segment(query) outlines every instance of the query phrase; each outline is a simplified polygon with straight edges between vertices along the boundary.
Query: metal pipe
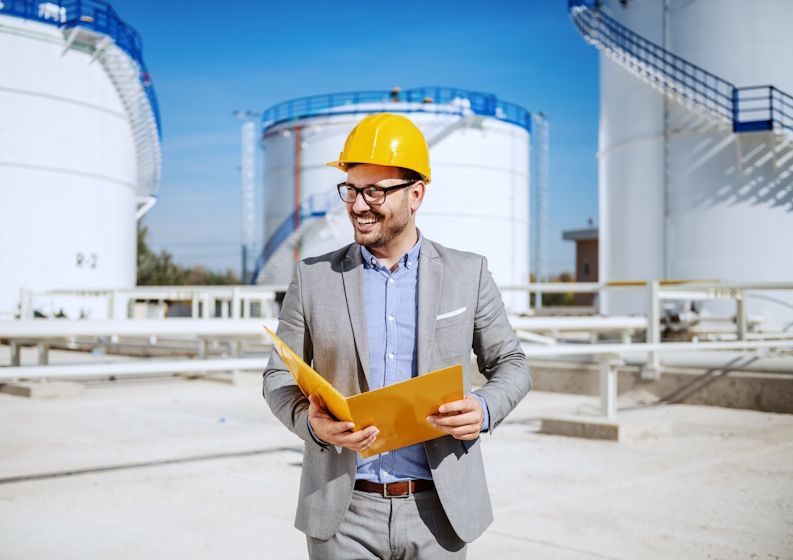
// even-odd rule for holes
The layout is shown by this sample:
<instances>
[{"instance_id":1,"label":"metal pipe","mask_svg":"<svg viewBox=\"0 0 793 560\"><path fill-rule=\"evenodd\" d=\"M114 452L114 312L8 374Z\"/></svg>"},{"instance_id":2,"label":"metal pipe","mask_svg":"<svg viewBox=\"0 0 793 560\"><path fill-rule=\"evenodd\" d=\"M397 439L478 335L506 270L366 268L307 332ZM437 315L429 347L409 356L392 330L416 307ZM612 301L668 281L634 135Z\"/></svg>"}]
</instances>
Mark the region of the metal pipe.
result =
<instances>
[{"instance_id":1,"label":"metal pipe","mask_svg":"<svg viewBox=\"0 0 793 560\"><path fill-rule=\"evenodd\" d=\"M269 357L254 357L252 358L227 358L175 360L139 360L122 362L79 364L66 364L43 366L27 366L0 368L0 380L7 381L18 379L91 378L112 376L117 377L144 374L173 374L197 372L262 370L266 367Z\"/></svg>"},{"instance_id":2,"label":"metal pipe","mask_svg":"<svg viewBox=\"0 0 793 560\"><path fill-rule=\"evenodd\" d=\"M195 321L191 319L178 319L156 320L144 320L42 320L10 321L0 322L0 339L16 339L25 338L42 339L63 338L79 336L140 336L145 337L166 335L239 337L264 336L264 327L277 329L278 319L239 319Z\"/></svg>"},{"instance_id":3,"label":"metal pipe","mask_svg":"<svg viewBox=\"0 0 793 560\"><path fill-rule=\"evenodd\" d=\"M634 343L630 344L564 344L545 346L522 344L522 348L527 357L590 355L614 354L619 355L649 352L667 353L672 352L725 350L748 350L793 348L793 340L759 340L757 341L699 342Z\"/></svg>"}]
</instances>

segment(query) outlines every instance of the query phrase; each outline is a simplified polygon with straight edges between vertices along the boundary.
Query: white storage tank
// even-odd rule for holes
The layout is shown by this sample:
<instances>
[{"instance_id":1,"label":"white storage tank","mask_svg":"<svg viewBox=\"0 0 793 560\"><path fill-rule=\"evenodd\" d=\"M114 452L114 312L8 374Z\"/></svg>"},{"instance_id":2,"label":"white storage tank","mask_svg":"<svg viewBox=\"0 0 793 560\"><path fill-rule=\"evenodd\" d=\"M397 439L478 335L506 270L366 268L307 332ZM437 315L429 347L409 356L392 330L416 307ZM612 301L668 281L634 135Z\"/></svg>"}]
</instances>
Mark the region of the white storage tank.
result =
<instances>
[{"instance_id":1,"label":"white storage tank","mask_svg":"<svg viewBox=\"0 0 793 560\"><path fill-rule=\"evenodd\" d=\"M529 168L532 115L526 110L490 95L447 88L423 88L404 91L366 92L320 96L291 101L271 108L263 115L265 249L257 265L257 284L288 284L295 260L331 251L353 241L353 230L334 186L345 179L342 173L324 165L337 157L351 129L367 114L382 112L406 114L423 132L428 140L433 178L416 222L423 235L446 246L486 255L497 284L526 284L529 277ZM504 293L508 306L526 310L528 301L526 293Z\"/></svg>"},{"instance_id":2,"label":"white storage tank","mask_svg":"<svg viewBox=\"0 0 793 560\"><path fill-rule=\"evenodd\" d=\"M109 4L93 0L89 2L0 2L0 101L0 268L0 317L13 317L18 311L20 290L128 288L136 284L136 220L153 204L161 168L159 115L150 78L143 64L139 34L121 20ZM80 309L65 309L66 315L80 315Z\"/></svg>"},{"instance_id":3,"label":"white storage tank","mask_svg":"<svg viewBox=\"0 0 793 560\"><path fill-rule=\"evenodd\" d=\"M788 28L793 18L793 3L786 0L748 2L741 0L607 0L600 2L570 2L599 12L628 28L628 33L603 19L593 20L603 34L611 32L622 44L601 50L601 120L599 145L600 225L600 272L602 280L706 279L727 282L770 282L793 281L793 186L790 179L792 129L776 126L775 131L733 132L733 116L742 121L769 119L766 111L748 111L767 102L749 98L767 95L770 90L735 90L742 100L739 114L733 114L733 88L769 84L793 94L793 59L782 54L793 51L793 38ZM793 323L793 295L788 292L753 293L747 301L749 315L764 317L764 328L780 328ZM612 292L602 300L601 311L611 314L644 313L647 299L643 293ZM658 85L657 69L674 69L677 91ZM731 315L735 307L722 301L704 305L711 314ZM644 44L643 39L654 43L680 58L673 59ZM630 50L655 66L637 67ZM786 109L789 127L793 122L793 105Z\"/></svg>"}]
</instances>

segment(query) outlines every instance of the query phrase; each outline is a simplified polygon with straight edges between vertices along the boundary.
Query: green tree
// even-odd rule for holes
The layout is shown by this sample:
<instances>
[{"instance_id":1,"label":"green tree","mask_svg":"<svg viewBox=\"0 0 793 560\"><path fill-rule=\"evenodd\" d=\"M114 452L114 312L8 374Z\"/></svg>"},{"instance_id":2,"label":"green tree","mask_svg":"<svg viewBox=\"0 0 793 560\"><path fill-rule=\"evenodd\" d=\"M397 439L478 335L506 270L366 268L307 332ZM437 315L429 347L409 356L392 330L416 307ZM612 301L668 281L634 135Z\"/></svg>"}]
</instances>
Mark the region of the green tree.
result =
<instances>
[{"instance_id":1,"label":"green tree","mask_svg":"<svg viewBox=\"0 0 793 560\"><path fill-rule=\"evenodd\" d=\"M201 266L195 266L191 268L182 267L175 263L173 257L168 251L162 250L158 253L153 252L147 244L148 228L139 222L137 228L137 285L219 285L240 284L240 279L231 269L221 274Z\"/></svg>"}]
</instances>

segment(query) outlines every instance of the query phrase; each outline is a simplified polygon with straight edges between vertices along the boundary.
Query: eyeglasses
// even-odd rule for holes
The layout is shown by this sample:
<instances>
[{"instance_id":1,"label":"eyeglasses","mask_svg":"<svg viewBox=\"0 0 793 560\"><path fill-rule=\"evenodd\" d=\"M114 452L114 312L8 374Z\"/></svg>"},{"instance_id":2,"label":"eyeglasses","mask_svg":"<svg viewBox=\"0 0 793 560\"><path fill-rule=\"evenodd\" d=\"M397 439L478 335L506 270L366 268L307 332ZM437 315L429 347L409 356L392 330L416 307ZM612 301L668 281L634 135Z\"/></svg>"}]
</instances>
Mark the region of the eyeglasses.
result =
<instances>
[{"instance_id":1,"label":"eyeglasses","mask_svg":"<svg viewBox=\"0 0 793 560\"><path fill-rule=\"evenodd\" d=\"M365 202L370 205L382 205L385 201L387 193L393 191L403 189L416 183L418 181L410 181L410 182L388 187L383 187L375 185L371 185L360 188L358 188L344 182L338 184L337 188L340 198L346 203L354 203L359 193L362 194Z\"/></svg>"}]
</instances>

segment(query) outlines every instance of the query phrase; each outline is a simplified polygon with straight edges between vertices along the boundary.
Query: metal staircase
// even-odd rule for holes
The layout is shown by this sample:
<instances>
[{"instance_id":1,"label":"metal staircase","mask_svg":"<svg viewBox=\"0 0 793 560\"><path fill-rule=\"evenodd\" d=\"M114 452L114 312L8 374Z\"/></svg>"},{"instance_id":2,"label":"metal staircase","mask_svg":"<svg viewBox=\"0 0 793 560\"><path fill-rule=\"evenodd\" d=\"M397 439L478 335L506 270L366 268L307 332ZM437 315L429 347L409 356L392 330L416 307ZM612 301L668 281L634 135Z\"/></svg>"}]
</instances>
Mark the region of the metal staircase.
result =
<instances>
[{"instance_id":1,"label":"metal staircase","mask_svg":"<svg viewBox=\"0 0 793 560\"><path fill-rule=\"evenodd\" d=\"M290 275L294 260L293 256L302 240L316 231L318 227L324 228L335 219L334 214L343 214L344 209L337 192L312 194L302 202L299 208L286 217L269 238L256 262L251 281L252 284L271 284L284 276L283 270L288 269Z\"/></svg>"},{"instance_id":2,"label":"metal staircase","mask_svg":"<svg viewBox=\"0 0 793 560\"><path fill-rule=\"evenodd\" d=\"M602 11L598 0L568 0L569 10L573 22L586 40L603 51L611 58L657 90L681 103L731 125L734 132L772 131L793 136L793 97L770 85L739 87L678 56L632 31Z\"/></svg>"},{"instance_id":3,"label":"metal staircase","mask_svg":"<svg viewBox=\"0 0 793 560\"><path fill-rule=\"evenodd\" d=\"M569 13L573 22L584 38L624 68L664 95L688 108L697 116L717 127L736 134L766 133L746 143L750 150L738 158L739 171L745 176L745 181L718 194L718 200L740 202L752 198L754 203L793 208L793 97L771 85L740 87L680 57L625 27L602 10L601 0L568 0ZM771 159L776 172L774 177L749 176Z\"/></svg>"}]
</instances>

